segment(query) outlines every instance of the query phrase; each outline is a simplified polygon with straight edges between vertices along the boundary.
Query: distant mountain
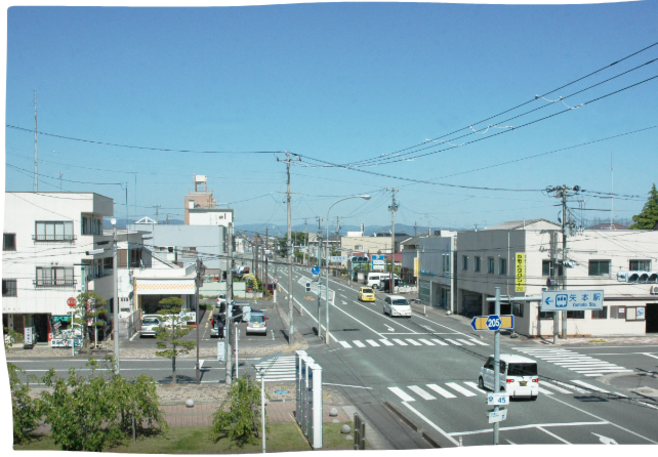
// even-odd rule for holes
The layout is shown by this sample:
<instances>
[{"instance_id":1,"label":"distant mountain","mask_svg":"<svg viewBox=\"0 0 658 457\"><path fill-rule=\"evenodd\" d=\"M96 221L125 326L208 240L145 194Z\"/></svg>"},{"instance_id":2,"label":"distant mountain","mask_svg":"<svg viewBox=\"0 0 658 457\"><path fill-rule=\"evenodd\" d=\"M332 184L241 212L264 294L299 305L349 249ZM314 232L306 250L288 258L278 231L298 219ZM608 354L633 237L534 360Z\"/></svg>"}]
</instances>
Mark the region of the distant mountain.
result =
<instances>
[{"instance_id":1,"label":"distant mountain","mask_svg":"<svg viewBox=\"0 0 658 457\"><path fill-rule=\"evenodd\" d=\"M117 229L126 229L126 218L117 218ZM113 227L111 223L111 218L104 218L103 223L103 229L110 229ZM168 222L170 226L171 225L183 225L185 220L172 219L170 218ZM134 224L138 220L142 218L136 219L129 218L129 224ZM165 224L165 221L160 220L160 224Z\"/></svg>"},{"instance_id":2,"label":"distant mountain","mask_svg":"<svg viewBox=\"0 0 658 457\"><path fill-rule=\"evenodd\" d=\"M396 234L405 233L410 236L414 236L416 230L418 235L424 234L428 233L428 227L420 225L416 227L403 224L396 224ZM265 224L247 224L243 225L235 225L236 232L241 231L247 234L253 235L257 232L261 235L265 235ZM387 225L365 225L365 236L371 236L376 233L378 234L385 233L390 234L391 228L391 224ZM287 225L268 225L270 236L284 236L287 232ZM340 235L346 236L347 232L360 231L361 225L342 225L340 228ZM463 228L443 227L431 227L432 233L436 230L464 230ZM305 228L303 224L292 225L292 230L303 232ZM317 224L314 225L308 224L306 229L310 232L317 232ZM335 224L329 227L330 233L335 233ZM322 225L323 234L326 230L326 225Z\"/></svg>"}]
</instances>

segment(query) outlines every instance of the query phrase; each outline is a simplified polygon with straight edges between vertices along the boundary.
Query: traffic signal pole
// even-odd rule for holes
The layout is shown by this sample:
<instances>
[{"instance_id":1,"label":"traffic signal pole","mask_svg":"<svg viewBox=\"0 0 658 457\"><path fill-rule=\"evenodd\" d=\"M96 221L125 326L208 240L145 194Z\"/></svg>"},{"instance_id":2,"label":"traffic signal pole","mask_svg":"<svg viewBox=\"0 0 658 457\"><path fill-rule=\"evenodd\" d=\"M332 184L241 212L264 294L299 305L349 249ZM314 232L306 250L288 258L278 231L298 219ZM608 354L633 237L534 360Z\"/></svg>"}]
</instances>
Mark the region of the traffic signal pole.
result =
<instances>
[{"instance_id":1,"label":"traffic signal pole","mask_svg":"<svg viewBox=\"0 0 658 457\"><path fill-rule=\"evenodd\" d=\"M500 393L500 329L495 331L494 336L494 393ZM500 287L495 287L495 315L500 317ZM494 422L493 433L493 445L499 445L499 422ZM494 415L499 411L499 406L494 404Z\"/></svg>"}]
</instances>

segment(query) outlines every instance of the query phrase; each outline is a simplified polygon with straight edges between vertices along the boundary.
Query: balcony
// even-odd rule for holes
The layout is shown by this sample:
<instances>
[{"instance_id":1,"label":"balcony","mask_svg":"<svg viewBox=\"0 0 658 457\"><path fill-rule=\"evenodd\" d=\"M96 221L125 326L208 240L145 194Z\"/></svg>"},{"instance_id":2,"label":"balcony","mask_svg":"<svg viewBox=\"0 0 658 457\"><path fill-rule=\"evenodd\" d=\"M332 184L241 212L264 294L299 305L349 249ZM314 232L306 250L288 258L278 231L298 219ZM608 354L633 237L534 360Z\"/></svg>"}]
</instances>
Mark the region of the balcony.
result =
<instances>
[{"instance_id":1,"label":"balcony","mask_svg":"<svg viewBox=\"0 0 658 457\"><path fill-rule=\"evenodd\" d=\"M34 283L35 288L72 288L76 286L77 282L75 279L61 279L47 280L33 280L33 285Z\"/></svg>"},{"instance_id":2,"label":"balcony","mask_svg":"<svg viewBox=\"0 0 658 457\"><path fill-rule=\"evenodd\" d=\"M76 241L77 237L76 235L32 235L32 238L35 243L56 242L72 243Z\"/></svg>"}]
</instances>

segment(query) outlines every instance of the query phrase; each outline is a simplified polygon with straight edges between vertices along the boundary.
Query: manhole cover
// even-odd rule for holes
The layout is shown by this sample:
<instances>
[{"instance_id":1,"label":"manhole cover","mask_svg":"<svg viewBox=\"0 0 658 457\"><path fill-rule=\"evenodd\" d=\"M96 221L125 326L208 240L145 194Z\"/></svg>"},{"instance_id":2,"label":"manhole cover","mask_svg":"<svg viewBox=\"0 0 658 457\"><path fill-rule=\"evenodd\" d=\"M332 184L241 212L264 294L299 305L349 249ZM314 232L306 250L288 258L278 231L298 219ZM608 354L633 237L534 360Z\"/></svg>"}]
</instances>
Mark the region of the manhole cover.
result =
<instances>
[{"instance_id":1,"label":"manhole cover","mask_svg":"<svg viewBox=\"0 0 658 457\"><path fill-rule=\"evenodd\" d=\"M276 394L280 395L285 394L289 393L288 392L287 390L276 390L275 393Z\"/></svg>"}]
</instances>

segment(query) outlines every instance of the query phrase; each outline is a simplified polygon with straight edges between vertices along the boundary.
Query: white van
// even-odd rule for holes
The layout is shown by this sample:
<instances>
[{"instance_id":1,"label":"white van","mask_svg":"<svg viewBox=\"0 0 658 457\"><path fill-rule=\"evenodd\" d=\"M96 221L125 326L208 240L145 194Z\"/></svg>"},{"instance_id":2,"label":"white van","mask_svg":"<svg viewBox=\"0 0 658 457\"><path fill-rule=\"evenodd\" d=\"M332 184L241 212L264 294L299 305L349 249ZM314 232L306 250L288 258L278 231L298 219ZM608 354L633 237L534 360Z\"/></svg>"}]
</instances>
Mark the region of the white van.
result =
<instances>
[{"instance_id":1,"label":"white van","mask_svg":"<svg viewBox=\"0 0 658 457\"><path fill-rule=\"evenodd\" d=\"M523 397L536 400L538 393L538 379L537 362L531 359L517 355L507 354L500 354L500 390L509 394L510 398ZM482 389L494 390L494 357L492 354L487 360L481 369L478 379L478 386Z\"/></svg>"},{"instance_id":2,"label":"white van","mask_svg":"<svg viewBox=\"0 0 658 457\"><path fill-rule=\"evenodd\" d=\"M387 279L390 277L390 273L386 272L369 272L365 282L366 286L371 287L375 289L379 289L380 285L380 279ZM394 279L399 280L400 278L396 275L394 275Z\"/></svg>"}]
</instances>

